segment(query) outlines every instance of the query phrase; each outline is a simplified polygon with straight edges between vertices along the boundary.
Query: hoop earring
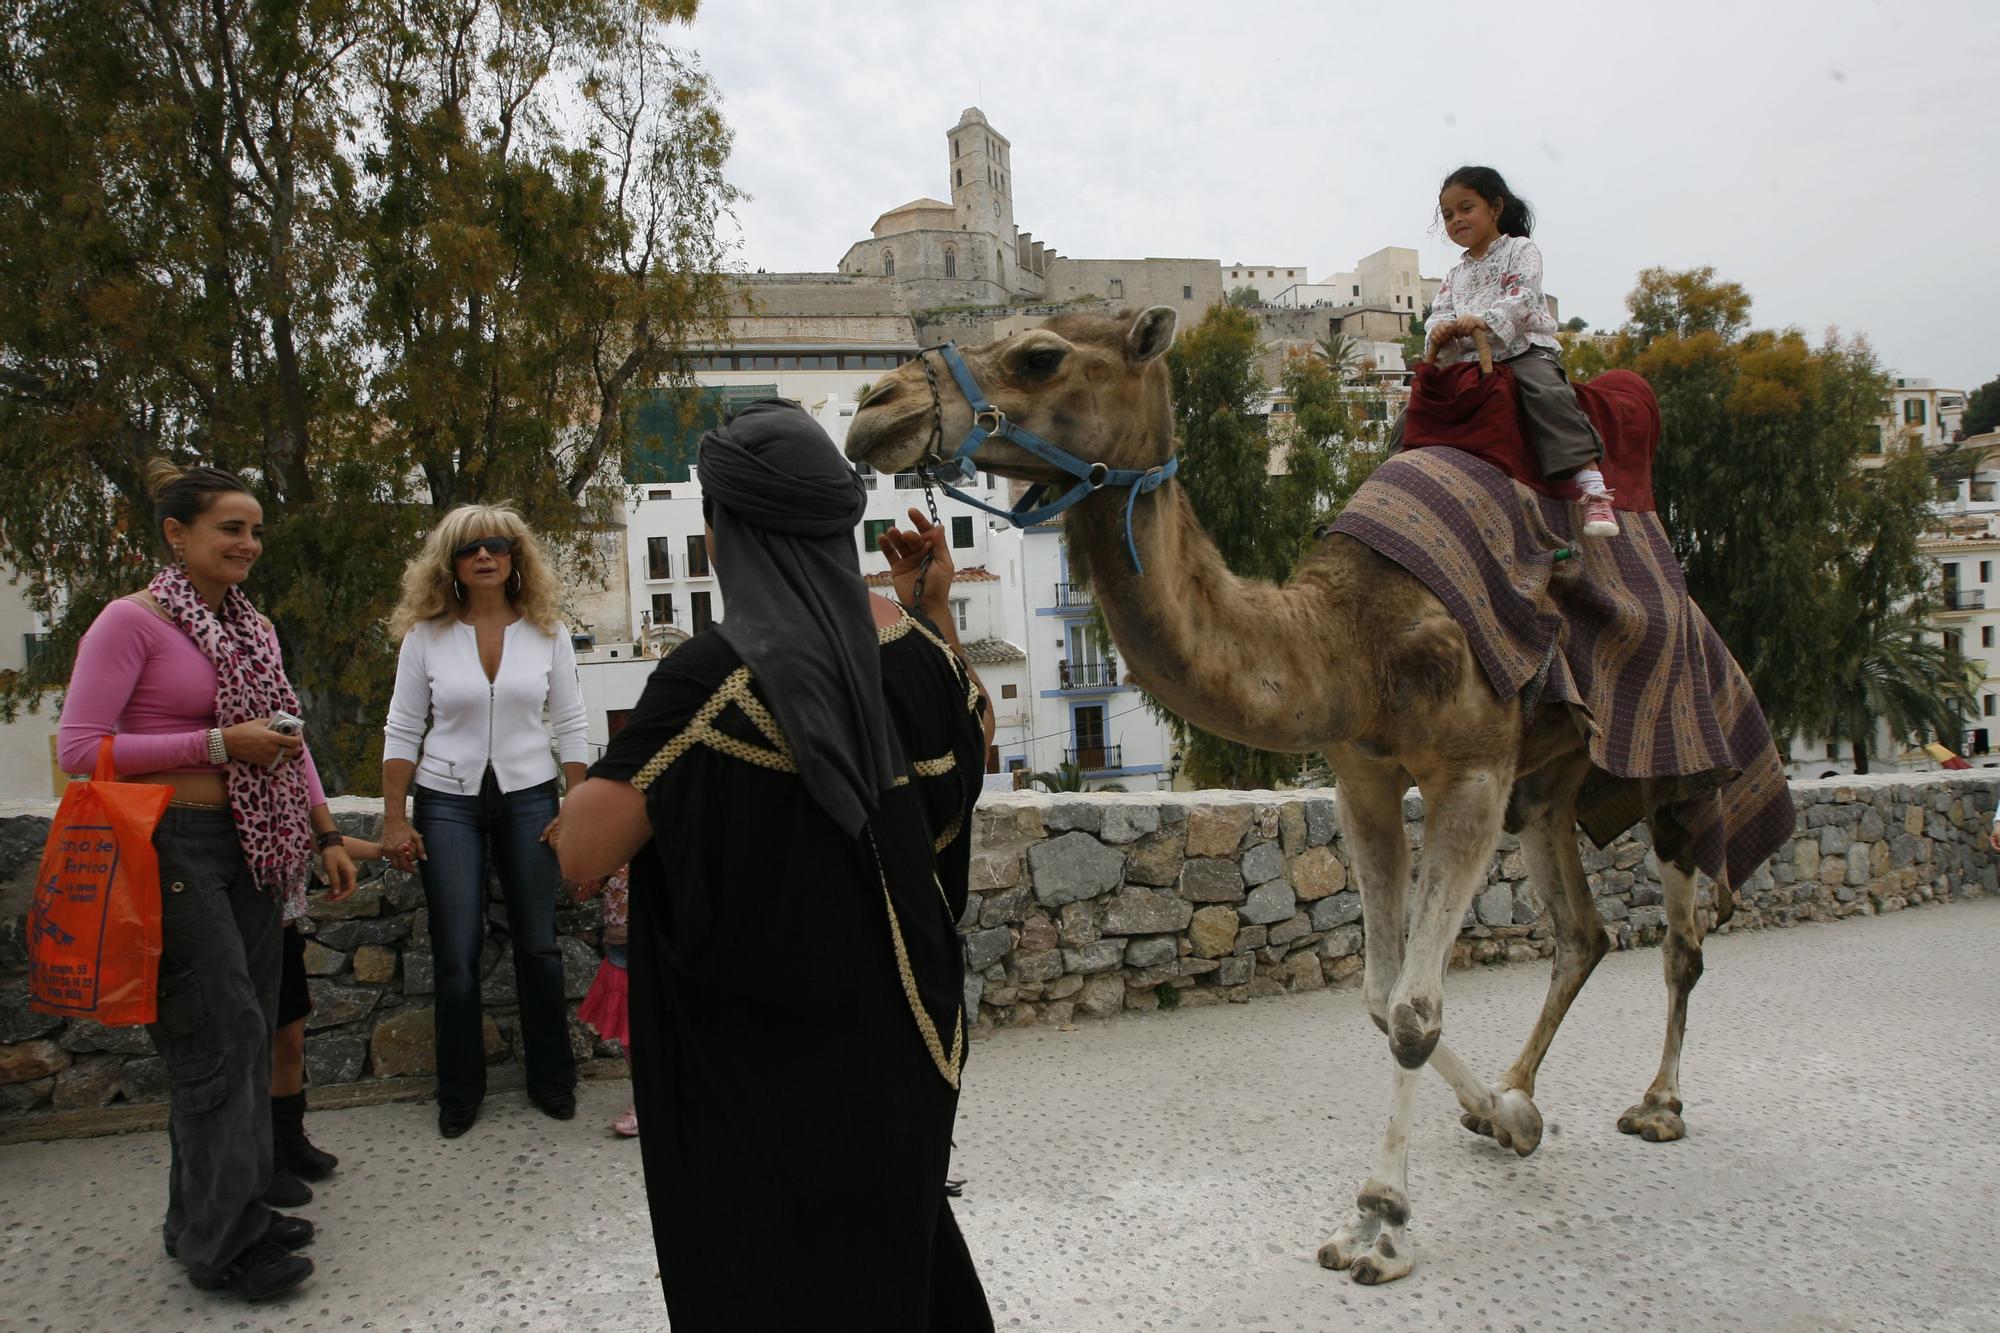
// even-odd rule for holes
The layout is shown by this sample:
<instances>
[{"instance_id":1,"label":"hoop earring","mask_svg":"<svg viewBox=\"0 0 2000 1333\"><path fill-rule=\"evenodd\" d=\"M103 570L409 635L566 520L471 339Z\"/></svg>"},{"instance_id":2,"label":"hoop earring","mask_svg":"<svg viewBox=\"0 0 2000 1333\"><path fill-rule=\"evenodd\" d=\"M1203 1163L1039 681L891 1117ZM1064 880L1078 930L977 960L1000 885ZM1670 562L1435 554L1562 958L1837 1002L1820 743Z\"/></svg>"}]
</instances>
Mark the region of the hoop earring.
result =
<instances>
[{"instance_id":1,"label":"hoop earring","mask_svg":"<svg viewBox=\"0 0 2000 1333\"><path fill-rule=\"evenodd\" d=\"M464 585L455 576L452 580L452 586L455 598L462 603L465 601L465 592Z\"/></svg>"},{"instance_id":2,"label":"hoop earring","mask_svg":"<svg viewBox=\"0 0 2000 1333\"><path fill-rule=\"evenodd\" d=\"M520 595L523 585L522 574L518 568L511 572L506 584L507 594L511 597Z\"/></svg>"}]
</instances>

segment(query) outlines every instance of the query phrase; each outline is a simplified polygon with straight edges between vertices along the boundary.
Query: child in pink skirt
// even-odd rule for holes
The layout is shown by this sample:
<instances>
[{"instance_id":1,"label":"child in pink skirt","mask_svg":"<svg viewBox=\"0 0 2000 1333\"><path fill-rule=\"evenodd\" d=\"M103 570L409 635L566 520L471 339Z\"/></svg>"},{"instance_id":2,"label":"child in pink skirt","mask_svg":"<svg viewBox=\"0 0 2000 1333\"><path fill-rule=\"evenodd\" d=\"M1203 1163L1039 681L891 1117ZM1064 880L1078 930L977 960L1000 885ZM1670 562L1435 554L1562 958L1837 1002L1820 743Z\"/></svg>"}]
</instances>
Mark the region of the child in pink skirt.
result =
<instances>
[{"instance_id":1,"label":"child in pink skirt","mask_svg":"<svg viewBox=\"0 0 2000 1333\"><path fill-rule=\"evenodd\" d=\"M578 898L586 898L601 888L604 894L603 909L605 957L577 1014L578 1019L593 1028L602 1039L618 1043L629 1065L631 1056L627 1008L628 986L627 959L629 881L629 866L622 866L604 880L579 887ZM610 1124L613 1132L622 1137L635 1137L639 1133L635 1105L630 1107Z\"/></svg>"}]
</instances>

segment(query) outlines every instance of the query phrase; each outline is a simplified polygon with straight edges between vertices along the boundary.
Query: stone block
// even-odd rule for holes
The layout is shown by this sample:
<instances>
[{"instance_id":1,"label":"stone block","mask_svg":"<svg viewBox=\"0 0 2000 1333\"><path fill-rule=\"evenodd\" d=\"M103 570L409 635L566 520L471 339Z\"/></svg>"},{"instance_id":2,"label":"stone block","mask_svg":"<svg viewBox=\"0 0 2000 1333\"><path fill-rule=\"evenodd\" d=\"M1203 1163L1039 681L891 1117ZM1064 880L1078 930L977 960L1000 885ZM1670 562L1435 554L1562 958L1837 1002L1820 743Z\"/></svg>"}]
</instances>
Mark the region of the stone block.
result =
<instances>
[{"instance_id":1,"label":"stone block","mask_svg":"<svg viewBox=\"0 0 2000 1333\"><path fill-rule=\"evenodd\" d=\"M1125 983L1122 977L1114 973L1092 976L1086 979L1075 1001L1075 1013L1096 1018L1111 1017L1124 1008Z\"/></svg>"},{"instance_id":2,"label":"stone block","mask_svg":"<svg viewBox=\"0 0 2000 1333\"><path fill-rule=\"evenodd\" d=\"M1233 858L1249 829L1253 818L1253 809L1246 805L1196 805L1188 811L1186 853L1190 857Z\"/></svg>"},{"instance_id":3,"label":"stone block","mask_svg":"<svg viewBox=\"0 0 2000 1333\"><path fill-rule=\"evenodd\" d=\"M1232 952L1236 943L1239 922L1236 910L1227 906L1210 906L1194 911L1187 930L1195 956L1221 957Z\"/></svg>"},{"instance_id":4,"label":"stone block","mask_svg":"<svg viewBox=\"0 0 2000 1333\"><path fill-rule=\"evenodd\" d=\"M1282 851L1288 857L1296 857L1307 849L1307 827L1304 804L1298 801L1288 801L1281 807L1279 815L1279 838Z\"/></svg>"},{"instance_id":5,"label":"stone block","mask_svg":"<svg viewBox=\"0 0 2000 1333\"><path fill-rule=\"evenodd\" d=\"M1285 974L1283 983L1294 993L1322 988L1325 983L1319 957L1308 949L1291 956L1283 965Z\"/></svg>"},{"instance_id":6,"label":"stone block","mask_svg":"<svg viewBox=\"0 0 2000 1333\"><path fill-rule=\"evenodd\" d=\"M123 1055L153 1055L154 1049L149 1032L142 1026L108 1027L87 1019L73 1019L59 1038L60 1046L73 1053L108 1052Z\"/></svg>"},{"instance_id":7,"label":"stone block","mask_svg":"<svg viewBox=\"0 0 2000 1333\"><path fill-rule=\"evenodd\" d=\"M1822 856L1843 854L1850 840L1845 830L1837 825L1829 824L1821 828L1819 835L1819 849Z\"/></svg>"},{"instance_id":8,"label":"stone block","mask_svg":"<svg viewBox=\"0 0 2000 1333\"><path fill-rule=\"evenodd\" d=\"M1214 974L1217 986L1238 986L1249 982L1254 974L1255 960L1247 955L1219 959L1218 967Z\"/></svg>"},{"instance_id":9,"label":"stone block","mask_svg":"<svg viewBox=\"0 0 2000 1333\"><path fill-rule=\"evenodd\" d=\"M170 1094L170 1082L164 1060L156 1056L127 1060L120 1069L120 1086L127 1103L158 1103L167 1101Z\"/></svg>"},{"instance_id":10,"label":"stone block","mask_svg":"<svg viewBox=\"0 0 2000 1333\"><path fill-rule=\"evenodd\" d=\"M1130 940L1126 945L1123 961L1128 965L1140 967L1158 966L1173 961L1179 954L1176 938L1165 934Z\"/></svg>"},{"instance_id":11,"label":"stone block","mask_svg":"<svg viewBox=\"0 0 2000 1333\"><path fill-rule=\"evenodd\" d=\"M1069 999L1081 991L1085 978L1074 975L1064 975L1049 983L1045 990L1046 998L1053 1001L1060 1001Z\"/></svg>"},{"instance_id":12,"label":"stone block","mask_svg":"<svg viewBox=\"0 0 2000 1333\"><path fill-rule=\"evenodd\" d=\"M377 1023L370 1046L372 1069L377 1078L435 1074L434 1015L430 1007L413 1007L403 1009ZM492 1016L483 1016L484 1046L489 1063L504 1055L509 1047Z\"/></svg>"},{"instance_id":13,"label":"stone block","mask_svg":"<svg viewBox=\"0 0 2000 1333\"><path fill-rule=\"evenodd\" d=\"M62 1027L64 1020L60 1017L37 1012L30 1007L28 993L24 985L0 991L0 1045L8 1045L50 1035Z\"/></svg>"},{"instance_id":14,"label":"stone block","mask_svg":"<svg viewBox=\"0 0 2000 1333\"><path fill-rule=\"evenodd\" d=\"M1264 925L1241 926L1240 923L1232 953L1240 954L1263 948L1267 943L1268 927Z\"/></svg>"},{"instance_id":15,"label":"stone block","mask_svg":"<svg viewBox=\"0 0 2000 1333\"><path fill-rule=\"evenodd\" d=\"M1325 931L1358 921L1362 918L1362 905L1357 891L1344 891L1311 904L1309 918L1313 929Z\"/></svg>"},{"instance_id":16,"label":"stone block","mask_svg":"<svg viewBox=\"0 0 2000 1333\"><path fill-rule=\"evenodd\" d=\"M361 1078L369 1048L368 1037L357 1028L318 1033L308 1038L304 1061L309 1082L314 1087L326 1087L355 1082ZM424 1010L425 1019L429 1020L430 1011Z\"/></svg>"},{"instance_id":17,"label":"stone block","mask_svg":"<svg viewBox=\"0 0 2000 1333\"><path fill-rule=\"evenodd\" d=\"M1860 844L1855 844L1847 859L1847 871L1844 883L1851 886L1861 886L1869 884L1871 863L1868 848Z\"/></svg>"},{"instance_id":18,"label":"stone block","mask_svg":"<svg viewBox=\"0 0 2000 1333\"><path fill-rule=\"evenodd\" d=\"M1023 920L1032 899L1031 891L1024 885L1016 885L988 893L979 899L979 926L984 930Z\"/></svg>"},{"instance_id":19,"label":"stone block","mask_svg":"<svg viewBox=\"0 0 2000 1333\"><path fill-rule=\"evenodd\" d=\"M1190 859L1183 865L1178 891L1182 898L1196 902L1242 902L1245 897L1245 886L1240 872L1234 860L1212 858Z\"/></svg>"},{"instance_id":20,"label":"stone block","mask_svg":"<svg viewBox=\"0 0 2000 1333\"><path fill-rule=\"evenodd\" d=\"M967 1021L976 1021L985 987L984 979L978 975L968 974L963 981L962 1001Z\"/></svg>"},{"instance_id":21,"label":"stone block","mask_svg":"<svg viewBox=\"0 0 2000 1333\"><path fill-rule=\"evenodd\" d=\"M487 1007L510 1006L518 1003L518 987L513 968L509 963L501 962L487 969L480 985L480 993L482 1004Z\"/></svg>"},{"instance_id":22,"label":"stone block","mask_svg":"<svg viewBox=\"0 0 2000 1333\"><path fill-rule=\"evenodd\" d=\"M386 870L382 876L384 885L383 896L389 907L398 912L408 912L425 904L425 894L420 878L414 874L409 874L392 868Z\"/></svg>"},{"instance_id":23,"label":"stone block","mask_svg":"<svg viewBox=\"0 0 2000 1333\"><path fill-rule=\"evenodd\" d=\"M1600 917L1607 922L1622 921L1630 915L1630 909L1623 901L1613 898L1597 898L1596 904Z\"/></svg>"},{"instance_id":24,"label":"stone block","mask_svg":"<svg viewBox=\"0 0 2000 1333\"><path fill-rule=\"evenodd\" d=\"M1818 878L1821 854L1817 839L1801 839L1793 844L1793 863L1799 880L1808 882Z\"/></svg>"},{"instance_id":25,"label":"stone block","mask_svg":"<svg viewBox=\"0 0 2000 1333\"><path fill-rule=\"evenodd\" d=\"M58 1074L72 1063L72 1056L52 1040L42 1038L0 1047L0 1085L26 1082Z\"/></svg>"},{"instance_id":26,"label":"stone block","mask_svg":"<svg viewBox=\"0 0 2000 1333\"><path fill-rule=\"evenodd\" d=\"M1037 912L1028 916L1021 926L1018 935L1016 947L1023 950L1037 952L1059 947L1059 934L1055 924L1045 913Z\"/></svg>"},{"instance_id":27,"label":"stone block","mask_svg":"<svg viewBox=\"0 0 2000 1333\"><path fill-rule=\"evenodd\" d=\"M56 1076L52 1101L53 1109L59 1112L98 1109L110 1103L120 1090L123 1060L114 1055L87 1055L77 1060Z\"/></svg>"},{"instance_id":28,"label":"stone block","mask_svg":"<svg viewBox=\"0 0 2000 1333\"><path fill-rule=\"evenodd\" d=\"M406 996L428 996L434 993L434 960L428 949L405 949L403 956L403 978L402 993Z\"/></svg>"},{"instance_id":29,"label":"stone block","mask_svg":"<svg viewBox=\"0 0 2000 1333\"><path fill-rule=\"evenodd\" d=\"M407 938L413 924L407 916L331 922L319 926L313 938L326 949L351 952L361 945L387 945Z\"/></svg>"},{"instance_id":30,"label":"stone block","mask_svg":"<svg viewBox=\"0 0 2000 1333\"><path fill-rule=\"evenodd\" d=\"M1090 802L1058 799L1043 811L1043 821L1048 832L1081 831L1097 834L1102 826L1103 806Z\"/></svg>"},{"instance_id":31,"label":"stone block","mask_svg":"<svg viewBox=\"0 0 2000 1333\"><path fill-rule=\"evenodd\" d=\"M1286 876L1292 884L1297 895L1303 901L1316 901L1340 892L1345 888L1346 870L1331 847L1322 845L1308 848L1290 859L1286 867Z\"/></svg>"},{"instance_id":32,"label":"stone block","mask_svg":"<svg viewBox=\"0 0 2000 1333\"><path fill-rule=\"evenodd\" d=\"M1036 899L1043 905L1050 907L1094 897L1116 889L1122 881L1126 859L1123 854L1105 846L1086 832L1070 832L1029 848L1028 857Z\"/></svg>"},{"instance_id":33,"label":"stone block","mask_svg":"<svg viewBox=\"0 0 2000 1333\"><path fill-rule=\"evenodd\" d=\"M380 998L380 991L339 984L322 978L309 978L307 984L314 1011L306 1019L308 1032L360 1021L372 1012Z\"/></svg>"},{"instance_id":34,"label":"stone block","mask_svg":"<svg viewBox=\"0 0 2000 1333\"><path fill-rule=\"evenodd\" d=\"M1238 912L1246 923L1270 925L1286 920L1297 911L1296 897L1290 885L1280 880L1261 885L1250 891Z\"/></svg>"},{"instance_id":35,"label":"stone block","mask_svg":"<svg viewBox=\"0 0 2000 1333\"><path fill-rule=\"evenodd\" d=\"M1240 871L1245 882L1254 887L1281 878L1285 872L1285 861L1279 846L1274 842L1257 844L1244 853L1239 864Z\"/></svg>"},{"instance_id":36,"label":"stone block","mask_svg":"<svg viewBox=\"0 0 2000 1333\"><path fill-rule=\"evenodd\" d=\"M1268 941L1271 946L1286 946L1311 933L1311 926L1307 913L1298 912L1285 921L1272 925L1268 933Z\"/></svg>"},{"instance_id":37,"label":"stone block","mask_svg":"<svg viewBox=\"0 0 2000 1333\"><path fill-rule=\"evenodd\" d=\"M1107 844L1122 845L1131 843L1146 835L1158 832L1160 825L1158 804L1120 801L1103 807L1099 833L1100 839Z\"/></svg>"},{"instance_id":38,"label":"stone block","mask_svg":"<svg viewBox=\"0 0 2000 1333\"><path fill-rule=\"evenodd\" d=\"M1316 797L1303 802L1306 822L1306 840L1308 847L1328 844L1333 841L1336 833L1336 817L1334 801L1330 798Z\"/></svg>"},{"instance_id":39,"label":"stone block","mask_svg":"<svg viewBox=\"0 0 2000 1333\"><path fill-rule=\"evenodd\" d=\"M353 975L357 981L366 983L385 984L394 979L397 967L397 953L386 945L371 945L360 946L353 956Z\"/></svg>"},{"instance_id":40,"label":"stone block","mask_svg":"<svg viewBox=\"0 0 2000 1333\"><path fill-rule=\"evenodd\" d=\"M1011 930L1004 926L970 932L964 936L966 966L969 972L979 972L1004 958L1012 948L1013 938Z\"/></svg>"},{"instance_id":41,"label":"stone block","mask_svg":"<svg viewBox=\"0 0 2000 1333\"><path fill-rule=\"evenodd\" d=\"M345 969L349 961L347 954L326 947L315 938L308 938L305 943L303 953L303 967L308 976L333 976Z\"/></svg>"},{"instance_id":42,"label":"stone block","mask_svg":"<svg viewBox=\"0 0 2000 1333\"><path fill-rule=\"evenodd\" d=\"M1185 857L1183 828L1177 827L1138 840L1128 848L1125 878L1128 882L1167 888L1177 883Z\"/></svg>"},{"instance_id":43,"label":"stone block","mask_svg":"<svg viewBox=\"0 0 2000 1333\"><path fill-rule=\"evenodd\" d=\"M1080 902L1063 905L1060 911L1057 936L1064 947L1080 947L1096 942L1102 935L1098 905L1094 903Z\"/></svg>"},{"instance_id":44,"label":"stone block","mask_svg":"<svg viewBox=\"0 0 2000 1333\"><path fill-rule=\"evenodd\" d=\"M1044 982L1052 980L1063 973L1064 967L1064 953L1059 948L1032 952L1018 951L1012 955L1011 972L1015 980L1023 982Z\"/></svg>"},{"instance_id":45,"label":"stone block","mask_svg":"<svg viewBox=\"0 0 2000 1333\"><path fill-rule=\"evenodd\" d=\"M1513 925L1531 925L1541 918L1541 907L1538 894L1532 883L1524 881L1513 886ZM1642 894L1651 893L1654 901L1658 900L1659 889L1657 885L1649 887L1635 883L1632 893L1633 901L1637 901Z\"/></svg>"},{"instance_id":46,"label":"stone block","mask_svg":"<svg viewBox=\"0 0 2000 1333\"><path fill-rule=\"evenodd\" d=\"M1019 850L979 850L971 856L969 866L969 884L972 892L981 893L1010 888L1019 884L1021 879L1022 859Z\"/></svg>"},{"instance_id":47,"label":"stone block","mask_svg":"<svg viewBox=\"0 0 2000 1333\"><path fill-rule=\"evenodd\" d=\"M1115 970L1124 963L1127 941L1122 938L1105 938L1093 944L1074 949L1061 950L1064 971L1072 974L1087 975Z\"/></svg>"},{"instance_id":48,"label":"stone block","mask_svg":"<svg viewBox=\"0 0 2000 1333\"><path fill-rule=\"evenodd\" d=\"M1511 884L1499 883L1490 886L1479 894L1475 902L1475 910L1480 923L1489 927L1513 924L1514 908L1514 898Z\"/></svg>"},{"instance_id":49,"label":"stone block","mask_svg":"<svg viewBox=\"0 0 2000 1333\"><path fill-rule=\"evenodd\" d=\"M1348 925L1327 932L1321 940L1317 952L1324 958L1335 959L1361 955L1365 942L1363 926L1357 925Z\"/></svg>"},{"instance_id":50,"label":"stone block","mask_svg":"<svg viewBox=\"0 0 2000 1333\"><path fill-rule=\"evenodd\" d=\"M558 938L558 947L562 957L564 978L564 994L567 999L579 1000L587 994L601 962L599 953L585 942L570 936Z\"/></svg>"},{"instance_id":51,"label":"stone block","mask_svg":"<svg viewBox=\"0 0 2000 1333\"><path fill-rule=\"evenodd\" d=\"M1101 927L1103 933L1122 936L1179 932L1187 927L1194 910L1190 903L1181 899L1139 888L1125 888L1105 904Z\"/></svg>"}]
</instances>

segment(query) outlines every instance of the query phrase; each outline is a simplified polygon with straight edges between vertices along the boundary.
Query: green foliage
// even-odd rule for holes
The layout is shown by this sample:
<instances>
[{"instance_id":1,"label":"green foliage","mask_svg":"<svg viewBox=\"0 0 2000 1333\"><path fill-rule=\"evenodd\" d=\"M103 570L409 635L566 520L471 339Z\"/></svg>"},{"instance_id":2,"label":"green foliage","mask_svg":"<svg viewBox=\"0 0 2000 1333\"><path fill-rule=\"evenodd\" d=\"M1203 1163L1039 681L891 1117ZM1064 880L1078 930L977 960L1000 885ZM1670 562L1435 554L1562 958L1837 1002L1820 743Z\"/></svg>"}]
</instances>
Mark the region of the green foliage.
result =
<instances>
[{"instance_id":1,"label":"green foliage","mask_svg":"<svg viewBox=\"0 0 2000 1333\"><path fill-rule=\"evenodd\" d=\"M1571 333L1581 333L1588 329L1588 322L1580 317L1573 317L1562 326L1564 330Z\"/></svg>"},{"instance_id":2,"label":"green foliage","mask_svg":"<svg viewBox=\"0 0 2000 1333\"><path fill-rule=\"evenodd\" d=\"M1029 775L1029 782L1050 793L1078 793L1088 790L1112 792L1123 792L1128 790L1123 784L1109 783L1093 789L1087 786L1085 772L1075 763L1063 762L1053 771L1034 772Z\"/></svg>"},{"instance_id":3,"label":"green foliage","mask_svg":"<svg viewBox=\"0 0 2000 1333\"><path fill-rule=\"evenodd\" d=\"M1874 443L1887 382L1866 342L1832 335L1816 348L1796 331L1748 331L1749 296L1705 269L1679 273L1648 269L1628 301L1634 318L1618 348L1617 361L1647 377L1660 400L1664 437L1653 467L1656 495L1692 595L1743 663L1779 738L1832 726L1850 733L1858 706L1899 726L1919 713L1903 708L1891 715L1879 690L1853 707L1839 701L1875 675L1868 662L1884 660L1881 645L1907 638L1899 614L1925 587L1929 568L1916 546L1931 485L1920 454L1900 451L1876 471L1855 466Z\"/></svg>"},{"instance_id":4,"label":"green foliage","mask_svg":"<svg viewBox=\"0 0 2000 1333\"><path fill-rule=\"evenodd\" d=\"M1558 335L1563 348L1562 359L1566 375L1573 383L1585 383L1615 364L1613 356L1593 338L1566 330Z\"/></svg>"},{"instance_id":5,"label":"green foliage","mask_svg":"<svg viewBox=\"0 0 2000 1333\"><path fill-rule=\"evenodd\" d=\"M1330 333L1317 340L1315 348L1336 381L1344 384L1353 379L1360 369L1361 353L1359 346L1344 333Z\"/></svg>"},{"instance_id":6,"label":"green foliage","mask_svg":"<svg viewBox=\"0 0 2000 1333\"><path fill-rule=\"evenodd\" d=\"M1402 356L1406 367L1414 369L1423 359L1426 349L1426 338L1425 325L1430 317L1430 308L1426 307L1421 317L1412 317L1407 331L1402 341Z\"/></svg>"},{"instance_id":7,"label":"green foliage","mask_svg":"<svg viewBox=\"0 0 2000 1333\"><path fill-rule=\"evenodd\" d=\"M1227 304L1240 308L1255 306L1261 304L1261 295L1255 287L1244 285L1232 289L1227 296Z\"/></svg>"},{"instance_id":8,"label":"green foliage","mask_svg":"<svg viewBox=\"0 0 2000 1333\"><path fill-rule=\"evenodd\" d=\"M2000 376L1970 392L1960 426L1967 436L1986 433L2000 427Z\"/></svg>"},{"instance_id":9,"label":"green foliage","mask_svg":"<svg viewBox=\"0 0 2000 1333\"><path fill-rule=\"evenodd\" d=\"M439 510L470 501L515 500L568 568L588 573L593 531L617 504L631 391L688 379L680 347L721 327L727 293L716 223L735 198L720 174L730 141L707 78L667 42L667 25L692 16L690 0L554 0L527 8L502 0L417 9L384 1L221 10L172 0L135 7L108 0L28 0L0 27L0 171L12 199L0 217L0 556L26 576L31 602L52 620L51 644L3 696L9 710L67 679L76 639L105 601L144 583L159 555L139 474L150 457L197 460L244 473L263 501L270 539L248 590L278 625L330 787L371 785L394 656L382 630L403 561Z\"/></svg>"}]
</instances>

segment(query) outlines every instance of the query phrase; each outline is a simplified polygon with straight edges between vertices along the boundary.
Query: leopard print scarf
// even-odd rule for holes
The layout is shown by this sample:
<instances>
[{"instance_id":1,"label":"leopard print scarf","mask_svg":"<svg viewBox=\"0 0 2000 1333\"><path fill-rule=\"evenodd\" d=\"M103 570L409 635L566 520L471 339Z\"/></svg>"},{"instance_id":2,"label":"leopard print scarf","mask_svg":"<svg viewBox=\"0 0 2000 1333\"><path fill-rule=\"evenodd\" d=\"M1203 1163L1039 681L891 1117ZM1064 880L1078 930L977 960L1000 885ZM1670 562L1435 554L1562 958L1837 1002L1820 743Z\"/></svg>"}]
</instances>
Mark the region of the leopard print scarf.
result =
<instances>
[{"instance_id":1,"label":"leopard print scarf","mask_svg":"<svg viewBox=\"0 0 2000 1333\"><path fill-rule=\"evenodd\" d=\"M155 575L147 590L168 616L198 646L216 669L216 724L224 729L245 721L269 719L276 711L299 712L298 700L284 672L278 639L239 587L229 588L218 613L207 604L184 571L170 565ZM244 857L258 885L280 901L285 921L304 915L306 886L313 849L309 793L303 762L287 760L273 768L233 759L226 766L227 790Z\"/></svg>"}]
</instances>

